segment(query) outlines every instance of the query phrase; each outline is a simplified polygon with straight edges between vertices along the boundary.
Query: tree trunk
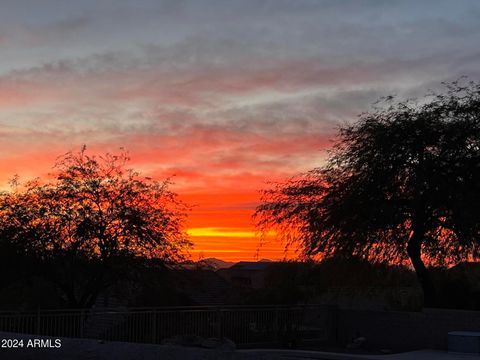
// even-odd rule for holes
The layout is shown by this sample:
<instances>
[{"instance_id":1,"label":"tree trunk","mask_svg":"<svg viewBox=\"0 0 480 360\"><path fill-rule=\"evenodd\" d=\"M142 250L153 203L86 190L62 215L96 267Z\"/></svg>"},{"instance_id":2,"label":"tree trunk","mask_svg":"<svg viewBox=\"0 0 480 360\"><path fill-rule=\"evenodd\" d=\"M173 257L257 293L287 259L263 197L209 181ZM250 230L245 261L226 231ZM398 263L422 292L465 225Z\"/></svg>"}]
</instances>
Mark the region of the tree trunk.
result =
<instances>
[{"instance_id":1,"label":"tree trunk","mask_svg":"<svg viewBox=\"0 0 480 360\"><path fill-rule=\"evenodd\" d=\"M70 285L65 283L54 279L50 279L53 283L57 285L57 286L63 293L66 296L69 308L76 308L78 307L78 303L72 286L68 286Z\"/></svg>"},{"instance_id":2,"label":"tree trunk","mask_svg":"<svg viewBox=\"0 0 480 360\"><path fill-rule=\"evenodd\" d=\"M429 272L426 267L421 258L421 249L422 239L423 235L415 231L410 238L407 247L407 252L414 268L420 284L422 288L424 297L424 307L434 307L437 305L437 301L435 288Z\"/></svg>"},{"instance_id":3,"label":"tree trunk","mask_svg":"<svg viewBox=\"0 0 480 360\"><path fill-rule=\"evenodd\" d=\"M413 231L408 242L407 251L423 291L424 299L424 307L435 307L437 303L436 291L430 275L421 257L421 246L425 236L425 226L427 218L427 206L425 196L426 187L425 174L425 144L421 143L418 152L418 166L416 170L415 199L413 205L414 211L412 221L412 227Z\"/></svg>"},{"instance_id":4,"label":"tree trunk","mask_svg":"<svg viewBox=\"0 0 480 360\"><path fill-rule=\"evenodd\" d=\"M88 282L84 287L79 303L84 308L88 308L92 307L95 303L101 290L102 290L102 286L104 281L106 270L103 266L95 272L90 278Z\"/></svg>"}]
</instances>

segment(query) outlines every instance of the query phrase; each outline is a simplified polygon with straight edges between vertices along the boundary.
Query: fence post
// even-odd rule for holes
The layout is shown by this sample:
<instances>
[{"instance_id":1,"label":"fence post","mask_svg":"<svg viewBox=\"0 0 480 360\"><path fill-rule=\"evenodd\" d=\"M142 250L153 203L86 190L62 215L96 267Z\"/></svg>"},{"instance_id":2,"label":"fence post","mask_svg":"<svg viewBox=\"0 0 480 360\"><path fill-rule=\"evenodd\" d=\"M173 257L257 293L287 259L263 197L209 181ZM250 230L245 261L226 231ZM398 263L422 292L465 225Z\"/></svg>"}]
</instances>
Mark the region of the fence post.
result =
<instances>
[{"instance_id":1,"label":"fence post","mask_svg":"<svg viewBox=\"0 0 480 360\"><path fill-rule=\"evenodd\" d=\"M80 335L79 333L80 338L83 338L84 336L84 324L86 320L85 318L85 314L83 308L80 313Z\"/></svg>"},{"instance_id":2,"label":"fence post","mask_svg":"<svg viewBox=\"0 0 480 360\"><path fill-rule=\"evenodd\" d=\"M217 325L216 334L218 339L223 339L222 326L223 325L222 322L223 319L222 314L220 307L217 307L216 314L216 321Z\"/></svg>"},{"instance_id":3,"label":"fence post","mask_svg":"<svg viewBox=\"0 0 480 360\"><path fill-rule=\"evenodd\" d=\"M279 321L279 311L278 306L275 306L275 312L274 331L274 342L275 340L277 344L278 343L280 342Z\"/></svg>"},{"instance_id":4,"label":"fence post","mask_svg":"<svg viewBox=\"0 0 480 360\"><path fill-rule=\"evenodd\" d=\"M40 310L41 309L37 308L36 319L36 329L35 333L36 335L40 335L40 327L41 329L40 324L41 326L40 322L41 322Z\"/></svg>"},{"instance_id":5,"label":"fence post","mask_svg":"<svg viewBox=\"0 0 480 360\"><path fill-rule=\"evenodd\" d=\"M152 317L152 326L151 330L152 336L152 343L155 344L157 343L157 337L156 333L157 323L157 311L155 310L153 310Z\"/></svg>"},{"instance_id":6,"label":"fence post","mask_svg":"<svg viewBox=\"0 0 480 360\"><path fill-rule=\"evenodd\" d=\"M330 305L328 309L329 316L330 320L330 326L331 332L330 330L331 335L329 340L336 344L338 344L339 340L339 310L338 305Z\"/></svg>"}]
</instances>

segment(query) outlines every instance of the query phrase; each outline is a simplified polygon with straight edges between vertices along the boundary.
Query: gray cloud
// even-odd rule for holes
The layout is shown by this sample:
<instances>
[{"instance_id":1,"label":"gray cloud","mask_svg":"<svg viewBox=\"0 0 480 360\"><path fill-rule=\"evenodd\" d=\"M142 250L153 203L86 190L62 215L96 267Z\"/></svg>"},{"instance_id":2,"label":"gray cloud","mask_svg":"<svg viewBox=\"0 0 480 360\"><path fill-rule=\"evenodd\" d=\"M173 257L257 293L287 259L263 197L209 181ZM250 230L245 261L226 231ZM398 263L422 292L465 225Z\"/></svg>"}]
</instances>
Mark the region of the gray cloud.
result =
<instances>
[{"instance_id":1,"label":"gray cloud","mask_svg":"<svg viewBox=\"0 0 480 360\"><path fill-rule=\"evenodd\" d=\"M246 167L244 154L251 157L254 151L264 151L257 162L259 167L282 163L304 162L305 155L324 146L324 139L332 134L337 124L355 119L356 114L366 110L378 97L394 93L404 97L420 95L429 88L437 88L442 80L450 80L466 74L478 80L480 54L474 45L480 42L479 3L472 1L447 1L403 2L290 0L260 1L131 1L107 2L87 1L70 4L55 0L30 3L29 10L24 3L6 1L3 6L11 11L0 13L0 47L4 50L0 62L0 122L13 139L31 133L34 141L83 142L112 143L149 135L146 141L154 143L153 137L176 136L180 139L198 136L218 147L211 161ZM281 153L282 146L303 136L322 139L307 141L305 147L289 148L295 155L291 157ZM238 160L224 153L232 150ZM229 148L222 137L235 144ZM239 139L245 139L244 149Z\"/></svg>"}]
</instances>

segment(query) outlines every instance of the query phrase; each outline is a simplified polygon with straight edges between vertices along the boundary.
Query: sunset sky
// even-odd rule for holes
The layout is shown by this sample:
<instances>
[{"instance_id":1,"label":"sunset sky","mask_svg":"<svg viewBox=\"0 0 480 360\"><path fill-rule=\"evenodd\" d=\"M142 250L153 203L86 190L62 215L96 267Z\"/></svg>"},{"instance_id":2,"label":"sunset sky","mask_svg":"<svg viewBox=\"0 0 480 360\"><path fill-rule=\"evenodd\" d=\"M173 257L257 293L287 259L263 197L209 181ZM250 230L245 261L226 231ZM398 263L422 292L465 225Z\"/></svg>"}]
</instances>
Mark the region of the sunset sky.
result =
<instances>
[{"instance_id":1,"label":"sunset sky","mask_svg":"<svg viewBox=\"0 0 480 360\"><path fill-rule=\"evenodd\" d=\"M427 90L438 88L441 82L466 75L473 80L480 80L480 1L426 1L218 0L121 1L5 0L0 3L0 183L4 189L14 173L25 179L48 174L57 156L86 144L90 153L116 152L121 146L128 150L132 159L131 166L146 175L161 178L173 176L173 189L186 202L195 206L188 220L189 233L195 245L192 257L215 257L227 260L254 260L259 243L250 217L259 200L259 190L267 186L266 182L284 179L322 164L338 124L352 121L380 96L394 94L403 97L421 95ZM284 257L282 245L272 241L261 248L257 257L275 259Z\"/></svg>"}]
</instances>

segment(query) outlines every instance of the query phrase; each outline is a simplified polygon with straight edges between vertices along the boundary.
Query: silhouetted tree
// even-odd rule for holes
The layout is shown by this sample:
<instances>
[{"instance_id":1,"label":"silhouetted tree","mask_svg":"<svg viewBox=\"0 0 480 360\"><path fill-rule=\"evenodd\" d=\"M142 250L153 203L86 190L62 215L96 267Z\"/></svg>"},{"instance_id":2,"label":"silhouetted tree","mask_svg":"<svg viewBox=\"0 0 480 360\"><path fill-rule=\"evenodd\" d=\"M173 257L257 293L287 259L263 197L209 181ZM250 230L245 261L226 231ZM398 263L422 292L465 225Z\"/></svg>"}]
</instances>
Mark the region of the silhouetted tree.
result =
<instances>
[{"instance_id":1,"label":"silhouetted tree","mask_svg":"<svg viewBox=\"0 0 480 360\"><path fill-rule=\"evenodd\" d=\"M259 227L264 231L274 228L289 241L300 241L306 254L321 254L325 257L338 256L347 258L354 256L376 261L405 262L409 257L424 291L424 305L429 306L435 305L435 290L425 264L446 265L465 259L478 259L480 252L479 242L480 218L480 84L471 82L464 86L457 82L447 84L445 93L428 95L419 101L394 102L391 97L386 98L384 107L376 106L373 111L361 115L358 122L340 128L338 140L325 165L264 192L262 204L257 208L255 216Z\"/></svg>"},{"instance_id":2,"label":"silhouetted tree","mask_svg":"<svg viewBox=\"0 0 480 360\"><path fill-rule=\"evenodd\" d=\"M157 258L166 261L176 261L182 257L182 250L190 245L182 228L184 216L184 206L176 200L176 195L168 189L169 181L160 182L144 177L124 166L129 159L126 154L115 155L107 154L101 157L88 156L84 147L80 152L67 154L59 159L55 167L55 178L44 182L35 180L20 186L16 178L12 183L12 190L0 194L0 239L17 250L17 255L34 259L38 266L37 271L56 284L65 295L71 307L90 307L95 301L99 293L108 283L127 274L130 265L143 258Z\"/></svg>"}]
</instances>

